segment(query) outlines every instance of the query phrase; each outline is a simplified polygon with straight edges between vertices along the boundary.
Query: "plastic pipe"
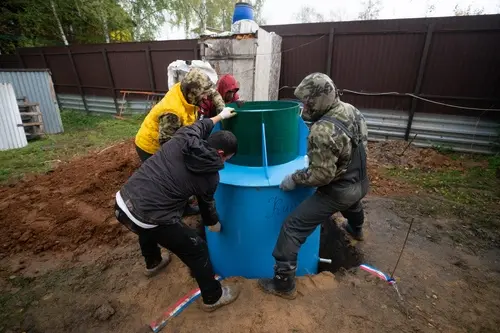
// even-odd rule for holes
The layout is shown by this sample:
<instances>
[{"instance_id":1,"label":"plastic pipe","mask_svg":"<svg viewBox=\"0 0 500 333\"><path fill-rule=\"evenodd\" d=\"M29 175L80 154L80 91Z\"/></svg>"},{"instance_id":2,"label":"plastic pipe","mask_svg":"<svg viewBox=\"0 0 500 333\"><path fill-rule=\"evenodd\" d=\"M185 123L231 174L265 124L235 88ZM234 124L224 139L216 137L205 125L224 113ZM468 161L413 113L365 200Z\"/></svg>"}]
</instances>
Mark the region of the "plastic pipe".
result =
<instances>
[{"instance_id":1,"label":"plastic pipe","mask_svg":"<svg viewBox=\"0 0 500 333\"><path fill-rule=\"evenodd\" d=\"M319 258L319 262L322 263L326 263L330 264L332 263L332 259Z\"/></svg>"}]
</instances>

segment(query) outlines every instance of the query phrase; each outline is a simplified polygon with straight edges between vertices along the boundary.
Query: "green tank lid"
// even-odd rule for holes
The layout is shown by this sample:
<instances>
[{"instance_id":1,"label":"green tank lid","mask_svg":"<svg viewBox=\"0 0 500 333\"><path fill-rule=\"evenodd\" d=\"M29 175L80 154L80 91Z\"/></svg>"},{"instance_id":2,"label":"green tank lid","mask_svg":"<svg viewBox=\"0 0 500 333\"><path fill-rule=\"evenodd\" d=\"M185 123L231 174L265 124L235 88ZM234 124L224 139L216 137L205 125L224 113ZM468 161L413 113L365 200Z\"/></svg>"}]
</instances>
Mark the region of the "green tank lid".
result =
<instances>
[{"instance_id":1,"label":"green tank lid","mask_svg":"<svg viewBox=\"0 0 500 333\"><path fill-rule=\"evenodd\" d=\"M278 165L292 161L298 156L299 148L299 127L300 107L299 103L291 101L264 101L260 102L246 102L243 107L239 108L234 104L230 104L227 106L235 108L238 115L222 122L222 129L231 131L238 138L238 153L231 159L230 163L238 165L255 167L264 166L262 137L263 133L262 128L262 123L264 123L268 166Z\"/></svg>"}]
</instances>

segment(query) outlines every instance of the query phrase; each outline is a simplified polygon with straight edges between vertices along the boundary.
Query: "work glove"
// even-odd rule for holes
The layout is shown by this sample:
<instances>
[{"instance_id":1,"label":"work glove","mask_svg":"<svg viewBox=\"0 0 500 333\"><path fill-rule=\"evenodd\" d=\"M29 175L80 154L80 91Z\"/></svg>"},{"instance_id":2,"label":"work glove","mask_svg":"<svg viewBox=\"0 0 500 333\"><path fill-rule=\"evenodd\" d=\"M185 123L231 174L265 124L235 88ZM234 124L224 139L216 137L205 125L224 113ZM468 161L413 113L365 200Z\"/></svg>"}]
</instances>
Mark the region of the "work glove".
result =
<instances>
[{"instance_id":1,"label":"work glove","mask_svg":"<svg viewBox=\"0 0 500 333\"><path fill-rule=\"evenodd\" d=\"M239 108L243 107L245 103L245 101L243 100L239 100L235 102L238 107Z\"/></svg>"},{"instance_id":2,"label":"work glove","mask_svg":"<svg viewBox=\"0 0 500 333\"><path fill-rule=\"evenodd\" d=\"M296 184L293 179L292 176L292 174L288 174L290 175L285 176L280 185L280 189L284 191L291 191L295 189L296 188Z\"/></svg>"},{"instance_id":3,"label":"work glove","mask_svg":"<svg viewBox=\"0 0 500 333\"><path fill-rule=\"evenodd\" d=\"M234 109L229 107L225 107L219 114L222 119L228 119L233 117L237 114L236 113Z\"/></svg>"},{"instance_id":4,"label":"work glove","mask_svg":"<svg viewBox=\"0 0 500 333\"><path fill-rule=\"evenodd\" d=\"M206 227L212 232L221 232L221 230L222 226L221 226L220 222L218 222L214 225Z\"/></svg>"}]
</instances>

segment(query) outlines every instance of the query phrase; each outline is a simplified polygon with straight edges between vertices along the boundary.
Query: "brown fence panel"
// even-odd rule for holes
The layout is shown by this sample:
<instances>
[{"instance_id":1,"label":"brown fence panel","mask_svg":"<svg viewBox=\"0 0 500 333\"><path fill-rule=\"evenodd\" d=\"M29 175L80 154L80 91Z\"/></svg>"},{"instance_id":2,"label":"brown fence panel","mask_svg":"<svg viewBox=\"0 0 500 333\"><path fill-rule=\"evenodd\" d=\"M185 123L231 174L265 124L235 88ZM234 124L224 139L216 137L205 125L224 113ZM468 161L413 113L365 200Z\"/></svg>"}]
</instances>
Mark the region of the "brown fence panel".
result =
<instances>
[{"instance_id":1,"label":"brown fence panel","mask_svg":"<svg viewBox=\"0 0 500 333\"><path fill-rule=\"evenodd\" d=\"M6 68L4 69L13 68L22 68L22 66L19 61L19 58L15 55L0 55L0 68Z\"/></svg>"},{"instance_id":2,"label":"brown fence panel","mask_svg":"<svg viewBox=\"0 0 500 333\"><path fill-rule=\"evenodd\" d=\"M130 51L126 52L122 51L108 51L107 53L111 70L116 88L122 90L132 90L147 91L151 90L147 65L146 55L144 50L138 50L136 51Z\"/></svg>"},{"instance_id":3,"label":"brown fence panel","mask_svg":"<svg viewBox=\"0 0 500 333\"><path fill-rule=\"evenodd\" d=\"M262 28L275 32L283 37L280 88L280 98L294 98L293 90L308 73L323 72L330 75L339 88L363 92L384 92L411 93L442 102L480 108L500 108L500 15L481 15L483 16L364 21L268 26ZM167 90L167 67L172 61L198 59L198 48L196 40L78 45L67 47L30 48L18 49L18 55L0 56L0 67L50 68L57 92L64 93L118 97L120 90L137 90L163 92ZM382 96L362 95L345 92L342 99L363 108L401 110L410 115L410 123L415 112L450 113L476 115L474 110L465 111L422 102L407 96ZM486 112L487 117L494 112Z\"/></svg>"},{"instance_id":4,"label":"brown fence panel","mask_svg":"<svg viewBox=\"0 0 500 333\"><path fill-rule=\"evenodd\" d=\"M75 65L80 78L81 83L84 88L85 94L94 95L103 95L112 97L112 87L108 80L108 76L103 55L100 51L95 53L74 53L72 54ZM109 87L109 89L89 88L93 86ZM68 73L72 73L71 69Z\"/></svg>"}]
</instances>

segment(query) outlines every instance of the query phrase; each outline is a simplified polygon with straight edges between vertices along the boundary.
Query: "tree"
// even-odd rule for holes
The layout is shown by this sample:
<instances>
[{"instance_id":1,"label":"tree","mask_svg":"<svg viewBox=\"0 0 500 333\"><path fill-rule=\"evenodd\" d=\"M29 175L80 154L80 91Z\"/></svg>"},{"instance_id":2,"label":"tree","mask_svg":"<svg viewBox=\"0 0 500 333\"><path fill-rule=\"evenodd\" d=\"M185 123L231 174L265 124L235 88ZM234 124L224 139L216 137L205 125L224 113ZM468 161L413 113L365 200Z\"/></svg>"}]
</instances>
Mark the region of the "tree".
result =
<instances>
[{"instance_id":1,"label":"tree","mask_svg":"<svg viewBox=\"0 0 500 333\"><path fill-rule=\"evenodd\" d=\"M16 47L45 46L52 45L65 45L77 43L98 43L109 42L113 40L131 40L132 36L137 40L154 39L159 26L165 21L162 11L166 6L163 0L8 0L4 0L0 9L0 53L13 53Z\"/></svg>"},{"instance_id":2,"label":"tree","mask_svg":"<svg viewBox=\"0 0 500 333\"><path fill-rule=\"evenodd\" d=\"M425 15L423 16L427 17L433 13L435 11L436 7L436 1L428 0L426 2L426 6Z\"/></svg>"},{"instance_id":3,"label":"tree","mask_svg":"<svg viewBox=\"0 0 500 333\"><path fill-rule=\"evenodd\" d=\"M170 8L168 0L118 0L121 5L134 23L133 33L134 39L138 41L149 40L154 40L158 32L160 26L166 22L166 16L164 11Z\"/></svg>"},{"instance_id":4,"label":"tree","mask_svg":"<svg viewBox=\"0 0 500 333\"><path fill-rule=\"evenodd\" d=\"M364 9L358 14L358 18L361 20L372 20L377 19L382 8L382 5L380 0L367 0L362 2L363 6Z\"/></svg>"},{"instance_id":5,"label":"tree","mask_svg":"<svg viewBox=\"0 0 500 333\"><path fill-rule=\"evenodd\" d=\"M471 8L473 7L469 4L467 7L463 8L462 8L457 4L454 9L454 15L457 16L465 16L476 15L480 15L484 14L484 8Z\"/></svg>"},{"instance_id":6,"label":"tree","mask_svg":"<svg viewBox=\"0 0 500 333\"><path fill-rule=\"evenodd\" d=\"M323 22L325 21L325 17L321 13L317 12L315 8L312 7L307 5L303 5L300 10L296 13L294 15L294 20L299 23L308 23L319 22Z\"/></svg>"},{"instance_id":7,"label":"tree","mask_svg":"<svg viewBox=\"0 0 500 333\"><path fill-rule=\"evenodd\" d=\"M330 11L326 16L319 12L314 8L307 5L303 5L299 11L294 14L294 21L300 23L328 22L342 21L345 16L345 12L343 9L339 9L336 11Z\"/></svg>"},{"instance_id":8,"label":"tree","mask_svg":"<svg viewBox=\"0 0 500 333\"><path fill-rule=\"evenodd\" d=\"M187 35L200 34L206 29L210 28L218 30L230 30L234 8L234 1L228 0L170 0L167 4L167 10L170 15L170 22L174 27L183 27ZM251 2L254 7L254 18L258 24L262 24L262 20L261 11L265 0L255 0Z\"/></svg>"}]
</instances>

